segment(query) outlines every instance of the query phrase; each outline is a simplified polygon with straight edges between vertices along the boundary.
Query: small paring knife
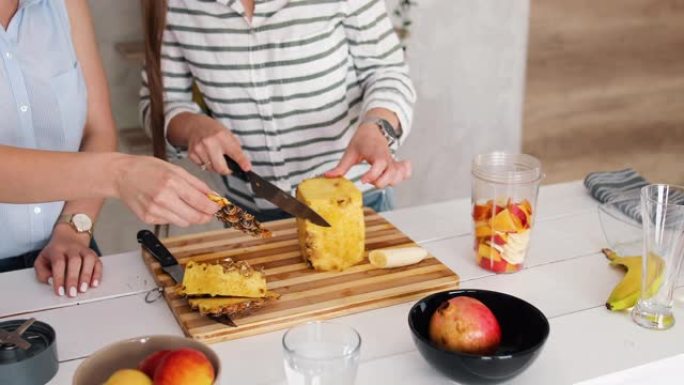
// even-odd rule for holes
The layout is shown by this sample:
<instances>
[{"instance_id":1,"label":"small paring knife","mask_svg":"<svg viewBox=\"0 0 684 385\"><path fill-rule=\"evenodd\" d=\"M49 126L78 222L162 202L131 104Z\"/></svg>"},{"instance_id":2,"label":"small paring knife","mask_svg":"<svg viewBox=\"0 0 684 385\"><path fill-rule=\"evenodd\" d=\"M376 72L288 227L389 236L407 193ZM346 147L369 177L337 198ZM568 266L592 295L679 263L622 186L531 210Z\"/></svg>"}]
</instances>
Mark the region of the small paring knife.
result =
<instances>
[{"instance_id":1,"label":"small paring knife","mask_svg":"<svg viewBox=\"0 0 684 385\"><path fill-rule=\"evenodd\" d=\"M260 198L267 200L289 214L296 217L306 219L319 226L327 227L331 226L325 219L312 209L275 185L252 171L243 171L237 163L226 155L224 156L229 168L234 176L249 183L255 195Z\"/></svg>"},{"instance_id":2,"label":"small paring knife","mask_svg":"<svg viewBox=\"0 0 684 385\"><path fill-rule=\"evenodd\" d=\"M137 234L137 240L161 265L163 271L167 273L177 284L181 284L183 280L184 272L183 268L169 251L160 241L155 234L148 230L140 230ZM207 315L210 319L228 326L237 327L237 326L228 315L215 316L211 315Z\"/></svg>"}]
</instances>

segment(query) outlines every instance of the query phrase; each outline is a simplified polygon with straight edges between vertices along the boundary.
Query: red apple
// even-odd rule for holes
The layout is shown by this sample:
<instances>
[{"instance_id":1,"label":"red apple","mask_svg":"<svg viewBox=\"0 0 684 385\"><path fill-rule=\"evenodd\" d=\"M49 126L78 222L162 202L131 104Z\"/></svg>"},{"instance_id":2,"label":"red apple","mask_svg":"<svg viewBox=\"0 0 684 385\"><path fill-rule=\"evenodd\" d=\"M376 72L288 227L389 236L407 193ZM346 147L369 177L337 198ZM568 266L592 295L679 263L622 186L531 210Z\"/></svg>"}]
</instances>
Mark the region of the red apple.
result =
<instances>
[{"instance_id":1,"label":"red apple","mask_svg":"<svg viewBox=\"0 0 684 385\"><path fill-rule=\"evenodd\" d=\"M512 215L513 215L519 219L521 224L521 229L524 229L529 228L528 224L528 222L529 224L528 215L526 211L515 204L509 204L508 209Z\"/></svg>"},{"instance_id":2,"label":"red apple","mask_svg":"<svg viewBox=\"0 0 684 385\"><path fill-rule=\"evenodd\" d=\"M215 375L213 366L206 356L202 352L189 348L183 348L171 352L161 361L154 375L154 385L212 385Z\"/></svg>"},{"instance_id":3,"label":"red apple","mask_svg":"<svg viewBox=\"0 0 684 385\"><path fill-rule=\"evenodd\" d=\"M164 358L172 351L168 350L160 350L149 355L139 364L138 369L144 373L151 378L153 378L156 370L159 365Z\"/></svg>"},{"instance_id":4,"label":"red apple","mask_svg":"<svg viewBox=\"0 0 684 385\"><path fill-rule=\"evenodd\" d=\"M429 330L430 337L434 344L443 349L465 353L486 355L494 353L501 342L501 330L498 322L489 308L480 301L474 298L466 296L458 296L445 301L434 313L430 321Z\"/></svg>"}]
</instances>

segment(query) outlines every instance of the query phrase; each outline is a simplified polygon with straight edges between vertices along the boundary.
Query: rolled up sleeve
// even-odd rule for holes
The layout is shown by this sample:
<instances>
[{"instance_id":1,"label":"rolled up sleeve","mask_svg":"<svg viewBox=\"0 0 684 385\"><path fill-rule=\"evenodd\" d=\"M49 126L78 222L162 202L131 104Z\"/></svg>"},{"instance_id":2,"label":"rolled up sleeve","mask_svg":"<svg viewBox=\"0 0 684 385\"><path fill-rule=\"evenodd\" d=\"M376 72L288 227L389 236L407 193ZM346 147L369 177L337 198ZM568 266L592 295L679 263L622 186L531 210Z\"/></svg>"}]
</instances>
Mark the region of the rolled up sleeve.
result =
<instances>
[{"instance_id":1,"label":"rolled up sleeve","mask_svg":"<svg viewBox=\"0 0 684 385\"><path fill-rule=\"evenodd\" d=\"M392 24L388 16L384 0L348 0L348 14L345 20L344 25L356 73L363 90L363 114L374 108L384 108L394 112L397 116L401 125L402 133L399 143L403 142L410 132L416 95L415 90L409 75L409 70L404 58L403 50Z\"/></svg>"}]
</instances>

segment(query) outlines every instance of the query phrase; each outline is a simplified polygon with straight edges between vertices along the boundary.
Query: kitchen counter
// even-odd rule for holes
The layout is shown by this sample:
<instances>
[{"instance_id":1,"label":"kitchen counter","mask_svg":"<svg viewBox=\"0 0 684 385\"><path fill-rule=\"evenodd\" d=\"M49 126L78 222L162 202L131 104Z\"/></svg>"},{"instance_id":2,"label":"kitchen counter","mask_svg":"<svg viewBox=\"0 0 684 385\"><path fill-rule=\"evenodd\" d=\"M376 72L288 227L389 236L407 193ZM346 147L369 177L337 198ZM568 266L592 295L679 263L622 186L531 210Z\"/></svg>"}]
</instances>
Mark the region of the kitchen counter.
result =
<instances>
[{"instance_id":1,"label":"kitchen counter","mask_svg":"<svg viewBox=\"0 0 684 385\"><path fill-rule=\"evenodd\" d=\"M684 342L684 290L676 291L675 317L681 322L668 331L660 332L643 329L634 324L626 313L611 313L603 306L607 296L623 274L610 266L600 250L607 246L602 234L595 202L588 195L579 181L541 187L537 216L525 268L516 274L496 275L476 266L472 250L470 203L467 198L383 213L386 218L460 275L462 288L479 288L504 292L520 297L541 309L550 320L551 333L542 353L534 364L510 383L519 384L563 384L585 381L626 369L656 372L662 377L677 371L683 361ZM79 363L96 350L118 340L152 334L183 335L163 299L148 305L144 300L145 294L154 287L154 282L137 251L103 257L104 277L100 287L74 299L54 297L49 287L36 281L32 270L0 274L0 292L4 293L0 307L0 319L35 317L50 324L56 329L60 368L50 385L68 385ZM429 366L415 350L406 319L412 302L339 318L335 320L356 328L362 336L363 344L357 384L430 385L452 383ZM271 333L210 345L222 359L223 384L285 384L281 348L282 330ZM600 378L591 383L611 383L608 376ZM637 367L657 361L658 370L646 365L643 370Z\"/></svg>"}]
</instances>

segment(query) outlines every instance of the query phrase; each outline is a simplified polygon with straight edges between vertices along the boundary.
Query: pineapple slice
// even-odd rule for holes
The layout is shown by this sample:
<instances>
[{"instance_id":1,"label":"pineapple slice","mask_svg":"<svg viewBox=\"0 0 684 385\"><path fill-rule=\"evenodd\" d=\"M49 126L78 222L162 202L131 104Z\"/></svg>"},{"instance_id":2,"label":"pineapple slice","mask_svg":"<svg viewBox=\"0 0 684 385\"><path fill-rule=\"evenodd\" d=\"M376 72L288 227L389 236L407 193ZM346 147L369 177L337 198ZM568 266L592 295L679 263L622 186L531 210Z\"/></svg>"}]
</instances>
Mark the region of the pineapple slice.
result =
<instances>
[{"instance_id":1,"label":"pineapple slice","mask_svg":"<svg viewBox=\"0 0 684 385\"><path fill-rule=\"evenodd\" d=\"M267 293L267 286L265 277L263 272L254 270L245 262L239 262L235 263L231 259L217 264L190 262L186 265L183 282L178 294L189 296L223 296L257 298L265 297Z\"/></svg>"},{"instance_id":2,"label":"pineapple slice","mask_svg":"<svg viewBox=\"0 0 684 385\"><path fill-rule=\"evenodd\" d=\"M344 178L325 178L321 177L305 180L299 184L296 195L298 199L310 207L325 219L332 227L323 227L297 217L297 227L300 246L303 257L315 270L324 271L341 271L360 262L364 259L364 250L365 232L361 193L352 182Z\"/></svg>"}]
</instances>

